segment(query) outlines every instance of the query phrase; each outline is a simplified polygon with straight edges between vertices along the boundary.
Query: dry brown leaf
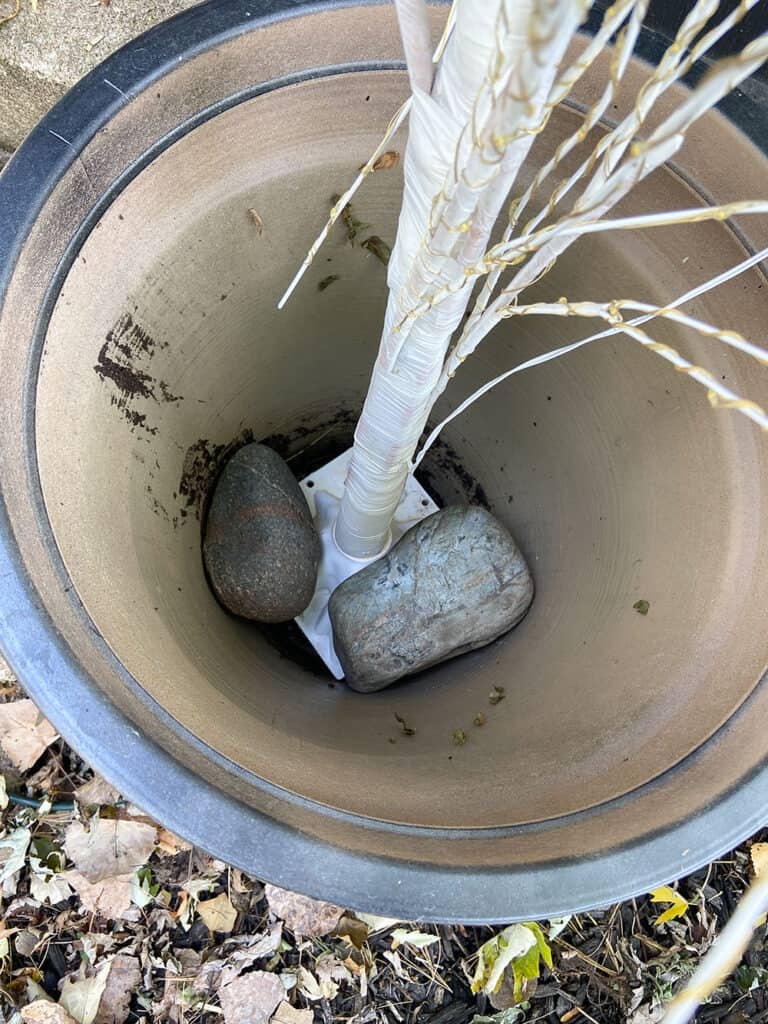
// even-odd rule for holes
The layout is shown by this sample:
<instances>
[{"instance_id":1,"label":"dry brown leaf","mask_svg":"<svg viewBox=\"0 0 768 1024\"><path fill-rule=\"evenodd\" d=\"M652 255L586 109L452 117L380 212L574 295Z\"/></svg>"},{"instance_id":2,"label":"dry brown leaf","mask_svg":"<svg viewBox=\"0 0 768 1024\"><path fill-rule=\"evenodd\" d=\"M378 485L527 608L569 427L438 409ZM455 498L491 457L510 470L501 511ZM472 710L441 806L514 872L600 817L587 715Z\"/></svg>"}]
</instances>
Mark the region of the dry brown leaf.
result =
<instances>
[{"instance_id":1,"label":"dry brown leaf","mask_svg":"<svg viewBox=\"0 0 768 1024\"><path fill-rule=\"evenodd\" d=\"M31 768L52 742L58 738L57 732L41 714L32 700L27 698L9 703L0 704L0 744L13 765L21 771L25 771Z\"/></svg>"},{"instance_id":2,"label":"dry brown leaf","mask_svg":"<svg viewBox=\"0 0 768 1024\"><path fill-rule=\"evenodd\" d=\"M167 856L174 856L181 852L187 852L192 849L192 844L164 828L160 826L157 836L157 845L159 853Z\"/></svg>"},{"instance_id":3,"label":"dry brown leaf","mask_svg":"<svg viewBox=\"0 0 768 1024\"><path fill-rule=\"evenodd\" d=\"M79 822L73 822L67 830L64 845L67 854L77 870L90 882L96 882L117 876L132 875L135 870L145 864L155 847L157 838L156 827L137 821L92 818L89 831Z\"/></svg>"},{"instance_id":4,"label":"dry brown leaf","mask_svg":"<svg viewBox=\"0 0 768 1024\"><path fill-rule=\"evenodd\" d=\"M750 849L750 856L755 876L759 877L768 872L768 843L753 843Z\"/></svg>"},{"instance_id":5,"label":"dry brown leaf","mask_svg":"<svg viewBox=\"0 0 768 1024\"><path fill-rule=\"evenodd\" d=\"M230 933L233 929L237 918L237 912L225 892L212 899L198 903L198 913L210 932Z\"/></svg>"},{"instance_id":6,"label":"dry brown leaf","mask_svg":"<svg viewBox=\"0 0 768 1024\"><path fill-rule=\"evenodd\" d=\"M373 166L373 170L376 171L395 168L398 165L400 157L399 152L392 150L383 153L375 162Z\"/></svg>"},{"instance_id":7,"label":"dry brown leaf","mask_svg":"<svg viewBox=\"0 0 768 1024\"><path fill-rule=\"evenodd\" d=\"M250 218L254 224L260 237L263 235L264 225L263 219L255 208L249 208L248 213Z\"/></svg>"},{"instance_id":8,"label":"dry brown leaf","mask_svg":"<svg viewBox=\"0 0 768 1024\"><path fill-rule=\"evenodd\" d=\"M251 892L253 888L253 884L245 874L238 868L232 868L230 877L231 879L231 890L240 894Z\"/></svg>"},{"instance_id":9,"label":"dry brown leaf","mask_svg":"<svg viewBox=\"0 0 768 1024\"><path fill-rule=\"evenodd\" d=\"M329 933L336 927L343 913L343 908L320 901L267 884L264 889L271 913L284 922L286 927L296 934L306 937L321 936Z\"/></svg>"},{"instance_id":10,"label":"dry brown leaf","mask_svg":"<svg viewBox=\"0 0 768 1024\"><path fill-rule=\"evenodd\" d=\"M282 935L282 926L279 922L272 925L267 933L250 936L239 936L227 942L225 948L228 954L226 959L219 958L207 960L198 970L192 983L195 990L208 992L228 984L258 960L270 958L280 947ZM232 952L228 951L237 944Z\"/></svg>"},{"instance_id":11,"label":"dry brown leaf","mask_svg":"<svg viewBox=\"0 0 768 1024\"><path fill-rule=\"evenodd\" d=\"M257 971L237 978L220 988L219 995L225 1024L267 1024L276 1008L283 1001L285 990L278 976L272 973Z\"/></svg>"},{"instance_id":12,"label":"dry brown leaf","mask_svg":"<svg viewBox=\"0 0 768 1024\"><path fill-rule=\"evenodd\" d=\"M131 997L141 984L141 973L138 958L119 952L109 962L109 970L107 980L93 1024L124 1024L129 1012Z\"/></svg>"},{"instance_id":13,"label":"dry brown leaf","mask_svg":"<svg viewBox=\"0 0 768 1024\"><path fill-rule=\"evenodd\" d=\"M364 944L367 940L370 929L367 924L356 918L350 915L343 915L335 929L334 934L340 938L344 938L353 946L357 949L361 949Z\"/></svg>"},{"instance_id":14,"label":"dry brown leaf","mask_svg":"<svg viewBox=\"0 0 768 1024\"><path fill-rule=\"evenodd\" d=\"M59 877L63 878L75 889L84 908L89 912L107 920L115 920L124 917L131 906L132 882L133 874L122 875L91 882L79 871L72 869L61 873Z\"/></svg>"},{"instance_id":15,"label":"dry brown leaf","mask_svg":"<svg viewBox=\"0 0 768 1024\"><path fill-rule=\"evenodd\" d=\"M25 1024L79 1024L62 1006L46 999L39 999L21 1008L21 1017Z\"/></svg>"},{"instance_id":16,"label":"dry brown leaf","mask_svg":"<svg viewBox=\"0 0 768 1024\"><path fill-rule=\"evenodd\" d=\"M84 807L91 807L110 806L115 804L121 799L118 791L99 775L95 774L93 778L78 788L74 795L79 804Z\"/></svg>"},{"instance_id":17,"label":"dry brown leaf","mask_svg":"<svg viewBox=\"0 0 768 1024\"><path fill-rule=\"evenodd\" d=\"M301 1009L294 1007L288 1002L284 1000L278 1007L272 1018L272 1024L313 1024L314 1014L312 1010L308 1008Z\"/></svg>"}]
</instances>

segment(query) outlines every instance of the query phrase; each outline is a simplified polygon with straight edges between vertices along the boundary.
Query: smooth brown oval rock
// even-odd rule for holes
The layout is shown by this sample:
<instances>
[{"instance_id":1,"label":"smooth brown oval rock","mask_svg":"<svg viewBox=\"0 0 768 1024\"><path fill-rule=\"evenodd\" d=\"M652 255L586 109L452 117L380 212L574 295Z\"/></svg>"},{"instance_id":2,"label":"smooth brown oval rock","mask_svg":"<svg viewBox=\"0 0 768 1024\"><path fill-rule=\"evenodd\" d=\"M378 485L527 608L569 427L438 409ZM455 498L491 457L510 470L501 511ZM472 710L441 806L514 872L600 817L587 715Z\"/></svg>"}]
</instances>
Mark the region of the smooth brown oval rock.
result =
<instances>
[{"instance_id":1,"label":"smooth brown oval rock","mask_svg":"<svg viewBox=\"0 0 768 1024\"><path fill-rule=\"evenodd\" d=\"M329 608L336 652L342 665L348 685L361 693L379 690L401 678L491 642L517 624L529 608L534 592L533 580L524 559L508 530L489 512L480 507L458 506L441 510L410 529L388 553L339 585L330 597Z\"/></svg>"},{"instance_id":2,"label":"smooth brown oval rock","mask_svg":"<svg viewBox=\"0 0 768 1024\"><path fill-rule=\"evenodd\" d=\"M320 541L304 496L288 466L274 451L260 444L249 444L240 449L225 466L216 485L209 509L203 546L203 557L213 590L222 604L233 613L256 621L269 622L289 621L305 610L313 595L321 552Z\"/></svg>"}]
</instances>

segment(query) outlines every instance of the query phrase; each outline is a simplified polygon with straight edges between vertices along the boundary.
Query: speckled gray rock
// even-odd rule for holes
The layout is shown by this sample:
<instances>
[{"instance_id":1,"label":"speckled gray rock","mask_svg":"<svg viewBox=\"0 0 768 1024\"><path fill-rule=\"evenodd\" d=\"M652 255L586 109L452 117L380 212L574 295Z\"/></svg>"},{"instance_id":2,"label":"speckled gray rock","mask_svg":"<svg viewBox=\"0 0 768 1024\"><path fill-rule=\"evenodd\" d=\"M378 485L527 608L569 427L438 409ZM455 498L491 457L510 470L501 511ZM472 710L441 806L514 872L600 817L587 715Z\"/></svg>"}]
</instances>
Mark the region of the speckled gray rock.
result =
<instances>
[{"instance_id":1,"label":"speckled gray rock","mask_svg":"<svg viewBox=\"0 0 768 1024\"><path fill-rule=\"evenodd\" d=\"M349 686L362 693L379 690L407 675L491 642L517 624L529 608L535 588L526 563L508 530L490 513L479 507L458 506L439 511L409 530L388 554L345 581L333 593L328 606L336 650Z\"/></svg>"},{"instance_id":2,"label":"speckled gray rock","mask_svg":"<svg viewBox=\"0 0 768 1024\"><path fill-rule=\"evenodd\" d=\"M203 545L203 556L212 586L221 603L235 614L263 622L286 622L304 611L313 596L322 546L305 499L287 464L272 450L260 444L249 444L239 450L227 463L217 483L210 506Z\"/></svg>"}]
</instances>

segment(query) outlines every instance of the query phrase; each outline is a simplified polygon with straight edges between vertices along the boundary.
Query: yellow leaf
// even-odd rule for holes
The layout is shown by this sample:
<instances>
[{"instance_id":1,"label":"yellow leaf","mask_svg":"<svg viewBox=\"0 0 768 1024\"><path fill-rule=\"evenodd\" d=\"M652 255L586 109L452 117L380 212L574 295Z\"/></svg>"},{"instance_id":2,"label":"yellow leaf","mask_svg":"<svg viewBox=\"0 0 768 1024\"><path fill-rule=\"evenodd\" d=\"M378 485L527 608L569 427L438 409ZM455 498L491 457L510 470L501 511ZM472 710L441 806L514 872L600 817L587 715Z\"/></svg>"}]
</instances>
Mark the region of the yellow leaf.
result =
<instances>
[{"instance_id":1,"label":"yellow leaf","mask_svg":"<svg viewBox=\"0 0 768 1024\"><path fill-rule=\"evenodd\" d=\"M760 877L764 875L768 872L768 843L753 843L750 849L751 860L753 869L756 877Z\"/></svg>"},{"instance_id":2,"label":"yellow leaf","mask_svg":"<svg viewBox=\"0 0 768 1024\"><path fill-rule=\"evenodd\" d=\"M678 892L667 885L656 888L650 894L650 898L653 903L668 903L671 905L659 915L655 921L656 925L684 916L689 906L688 901Z\"/></svg>"}]
</instances>

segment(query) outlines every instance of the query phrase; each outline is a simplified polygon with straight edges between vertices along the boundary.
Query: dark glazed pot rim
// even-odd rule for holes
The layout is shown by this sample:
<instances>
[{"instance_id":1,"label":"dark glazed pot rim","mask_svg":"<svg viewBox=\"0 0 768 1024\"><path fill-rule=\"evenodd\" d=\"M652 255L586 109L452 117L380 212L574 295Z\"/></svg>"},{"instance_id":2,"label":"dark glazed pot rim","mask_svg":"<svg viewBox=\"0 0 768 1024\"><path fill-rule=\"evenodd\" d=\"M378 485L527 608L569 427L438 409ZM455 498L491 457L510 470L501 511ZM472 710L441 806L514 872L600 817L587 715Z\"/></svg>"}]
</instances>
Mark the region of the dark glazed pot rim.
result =
<instances>
[{"instance_id":1,"label":"dark glazed pot rim","mask_svg":"<svg viewBox=\"0 0 768 1024\"><path fill-rule=\"evenodd\" d=\"M8 658L26 690L76 750L130 798L163 823L219 857L278 884L352 907L397 917L470 922L509 921L516 917L545 918L633 896L671 877L696 869L746 837L762 824L768 809L768 766L763 765L747 780L695 817L601 856L579 860L554 859L546 865L514 870L471 870L404 861L361 853L324 842L255 811L182 765L100 693L61 637L25 569L4 501L0 502L0 635ZM375 3L379 0L213 0L180 14L128 44L75 86L34 130L0 177L0 311L16 261L34 222L62 176L132 94L147 88L183 60L239 35L276 21L316 11ZM768 139L768 107L741 95L738 106L724 108L763 149ZM651 60L658 53L659 41L649 33L640 54ZM751 700L736 715L749 715ZM599 810L590 817L599 831ZM318 70L306 76L335 72Z\"/></svg>"}]
</instances>

